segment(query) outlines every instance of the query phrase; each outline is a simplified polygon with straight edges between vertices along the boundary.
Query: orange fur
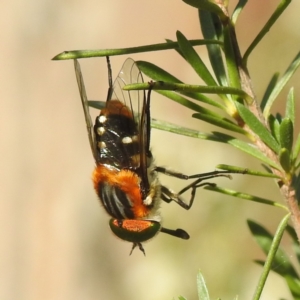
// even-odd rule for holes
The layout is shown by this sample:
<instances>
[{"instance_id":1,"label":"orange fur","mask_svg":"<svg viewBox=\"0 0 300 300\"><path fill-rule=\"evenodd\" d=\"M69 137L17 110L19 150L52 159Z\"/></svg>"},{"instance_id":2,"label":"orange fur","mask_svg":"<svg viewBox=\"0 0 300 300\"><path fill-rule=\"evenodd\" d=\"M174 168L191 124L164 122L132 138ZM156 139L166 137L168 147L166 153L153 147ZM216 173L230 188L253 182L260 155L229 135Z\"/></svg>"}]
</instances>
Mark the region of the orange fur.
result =
<instances>
[{"instance_id":1,"label":"orange fur","mask_svg":"<svg viewBox=\"0 0 300 300\"><path fill-rule=\"evenodd\" d=\"M140 180L138 176L133 172L129 170L124 170L118 171L109 169L103 165L98 165L95 169L92 176L95 190L97 191L99 186L99 182L106 182L113 186L117 186L119 188L125 193L127 194L133 205L132 208L135 218L143 218L147 216L149 212L149 207L145 206L141 197L140 186L139 187Z\"/></svg>"}]
</instances>

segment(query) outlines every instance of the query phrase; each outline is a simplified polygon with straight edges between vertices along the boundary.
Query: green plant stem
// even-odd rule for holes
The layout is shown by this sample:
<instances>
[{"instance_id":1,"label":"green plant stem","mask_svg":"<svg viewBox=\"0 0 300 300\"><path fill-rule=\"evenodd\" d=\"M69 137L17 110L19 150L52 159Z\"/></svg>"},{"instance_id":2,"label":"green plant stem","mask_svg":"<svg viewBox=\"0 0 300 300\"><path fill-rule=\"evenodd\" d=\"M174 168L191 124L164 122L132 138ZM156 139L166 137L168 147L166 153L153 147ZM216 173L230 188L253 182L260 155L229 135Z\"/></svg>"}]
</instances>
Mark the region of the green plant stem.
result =
<instances>
[{"instance_id":1,"label":"green plant stem","mask_svg":"<svg viewBox=\"0 0 300 300\"><path fill-rule=\"evenodd\" d=\"M116 49L107 49L85 50L79 50L65 51L55 56L52 60L60 60L77 59L81 58L102 57L107 56L126 55L136 53L158 51L174 49L178 49L179 47L177 42L169 42L167 43L162 43L142 46L126 48ZM201 40L190 40L189 42L194 46L204 45L211 44L221 44L223 43L215 40Z\"/></svg>"},{"instance_id":2,"label":"green plant stem","mask_svg":"<svg viewBox=\"0 0 300 300\"><path fill-rule=\"evenodd\" d=\"M291 0L282 0L275 11L262 29L254 40L246 51L243 58L243 65L247 66L247 61L249 56L254 49L257 45L262 39L269 31L279 17L287 7L290 4Z\"/></svg>"},{"instance_id":3,"label":"green plant stem","mask_svg":"<svg viewBox=\"0 0 300 300\"><path fill-rule=\"evenodd\" d=\"M255 293L253 297L253 300L259 300L263 290L266 281L269 273L271 269L272 264L281 240L291 214L289 213L284 217L280 223L274 236L274 239L271 246L264 266L263 271L260 277Z\"/></svg>"},{"instance_id":4,"label":"green plant stem","mask_svg":"<svg viewBox=\"0 0 300 300\"><path fill-rule=\"evenodd\" d=\"M237 65L237 70L238 68L241 84L241 89L253 98L253 100L250 104L248 101L248 108L269 131L267 121L263 115L255 95L245 61L243 62L240 53L238 43L236 38L235 29L232 24L226 24L228 32L226 36L228 40L224 43L224 47L227 44L227 49L235 49L229 55L233 54L237 57L231 58ZM299 241L300 239L300 211L297 202L295 188L291 185L291 181L282 170L272 168L272 172L276 175L285 179L282 181L278 181L278 186L279 184L281 194L285 200L291 214L291 218ZM277 155L245 124L239 123L241 127L247 131L256 138L254 143L259 150L267 157L276 164L280 164L278 155ZM269 22L264 29L269 28L278 17L284 10L291 0L282 0L277 10L273 15ZM298 59L299 54L298 54L289 68L284 77L285 79L297 69L300 59ZM239 116L236 117L237 121L239 122ZM229 47L227 43L231 43L231 47ZM265 34L266 30L262 33Z\"/></svg>"},{"instance_id":5,"label":"green plant stem","mask_svg":"<svg viewBox=\"0 0 300 300\"><path fill-rule=\"evenodd\" d=\"M288 207L290 212L291 212L291 218L295 231L297 235L298 241L300 241L300 212L297 199L296 197L296 193L295 188L291 185L291 181L283 185L280 189L282 195L286 201Z\"/></svg>"},{"instance_id":6,"label":"green plant stem","mask_svg":"<svg viewBox=\"0 0 300 300\"><path fill-rule=\"evenodd\" d=\"M239 95L243 97L248 100L250 100L250 97L243 90L231 87L217 86L198 85L194 85L178 83L172 83L160 81L151 83L151 90L169 90L174 91L193 92L197 92L211 94L226 94ZM133 84L128 84L123 87L123 90L148 90L150 86L149 87L149 83L137 83Z\"/></svg>"},{"instance_id":7,"label":"green plant stem","mask_svg":"<svg viewBox=\"0 0 300 300\"><path fill-rule=\"evenodd\" d=\"M241 89L245 91L246 94L251 96L253 100L252 102L247 101L248 108L266 128L268 128L267 123L263 115L259 105L256 99L247 67L242 63L242 59L239 48L234 26L231 24L227 24L227 31L228 31L226 36L227 40L225 44L231 44L231 46L227 46L228 51L230 51L230 60L236 62L236 67L239 73ZM247 125L240 122L239 117L236 118L242 128L249 132L251 136L252 135L256 137L254 144L270 159L279 164L278 158L272 150L264 144L261 140ZM282 175L276 171L276 175L282 178ZM233 54L236 57L232 57Z\"/></svg>"}]
</instances>

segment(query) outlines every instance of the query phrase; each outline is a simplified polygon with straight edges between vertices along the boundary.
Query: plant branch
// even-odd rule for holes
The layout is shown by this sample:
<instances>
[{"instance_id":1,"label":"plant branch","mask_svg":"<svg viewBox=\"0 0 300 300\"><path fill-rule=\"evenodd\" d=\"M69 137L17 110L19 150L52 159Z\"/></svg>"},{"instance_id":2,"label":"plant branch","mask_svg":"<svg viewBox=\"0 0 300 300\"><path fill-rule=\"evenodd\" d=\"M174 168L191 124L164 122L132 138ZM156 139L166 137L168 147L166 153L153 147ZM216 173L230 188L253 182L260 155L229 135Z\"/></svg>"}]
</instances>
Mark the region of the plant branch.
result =
<instances>
[{"instance_id":1,"label":"plant branch","mask_svg":"<svg viewBox=\"0 0 300 300\"><path fill-rule=\"evenodd\" d=\"M268 123L263 114L254 92L250 76L245 61L243 63L233 23L228 20L223 25L225 29L224 42L225 54L228 54L230 59L233 60L238 72L240 79L240 86L234 85L235 88L240 88L253 98L253 102L246 101L247 107L268 131L270 131ZM283 178L283 181L279 180L278 183L281 193L285 200L291 213L291 217L299 242L300 240L300 212L297 201L296 196L295 188L291 185L290 174L283 173L285 171L272 168L272 172L282 178ZM276 164L280 164L279 156L264 141L243 121L241 123L241 116L238 115L233 117L235 117L239 125L252 136L255 137L254 143L269 159L273 160ZM287 4L288 1L283 1L281 2ZM229 49L229 54L225 51ZM227 64L228 68L232 66ZM234 57L231 56L233 52Z\"/></svg>"}]
</instances>

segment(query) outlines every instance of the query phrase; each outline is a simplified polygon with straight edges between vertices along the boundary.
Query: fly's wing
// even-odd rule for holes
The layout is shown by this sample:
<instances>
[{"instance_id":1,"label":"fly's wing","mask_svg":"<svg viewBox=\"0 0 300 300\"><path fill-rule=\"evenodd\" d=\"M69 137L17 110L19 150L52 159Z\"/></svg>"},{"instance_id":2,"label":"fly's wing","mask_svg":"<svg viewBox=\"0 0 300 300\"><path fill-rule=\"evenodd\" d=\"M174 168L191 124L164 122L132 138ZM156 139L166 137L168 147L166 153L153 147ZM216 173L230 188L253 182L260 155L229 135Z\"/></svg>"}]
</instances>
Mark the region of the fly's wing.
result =
<instances>
[{"instance_id":1,"label":"fly's wing","mask_svg":"<svg viewBox=\"0 0 300 300\"><path fill-rule=\"evenodd\" d=\"M133 60L129 58L125 62L117 78L114 83L113 90L113 95L112 99L117 99L125 104L131 111L134 116L135 114L135 120L137 131L137 139L134 151L136 155L136 160L138 163L135 167L135 171L141 179L142 191L146 196L150 188L148 177L148 170L147 170L149 162L152 158L150 150L150 97L146 98L145 91L124 91L123 89L124 85L134 83L142 83L143 79L142 74Z\"/></svg>"},{"instance_id":2,"label":"fly's wing","mask_svg":"<svg viewBox=\"0 0 300 300\"><path fill-rule=\"evenodd\" d=\"M109 96L112 90L111 97L108 97L106 108L101 111L100 115L96 120L94 129L98 155L98 163L110 165L119 169L130 169L140 175L140 170L147 166L144 164L145 158L145 146L141 139L141 119L145 99L143 91L124 91L123 87L127 84L143 82L142 75L135 63L132 59L127 59L112 86L109 90ZM106 121L101 123L101 118Z\"/></svg>"},{"instance_id":3,"label":"fly's wing","mask_svg":"<svg viewBox=\"0 0 300 300\"><path fill-rule=\"evenodd\" d=\"M128 84L139 83L143 83L143 77L134 60L128 57L124 63L118 75L113 84L113 88L112 99L118 100L126 105L135 115L137 120L141 115L144 97L144 91L127 91L123 90L123 87Z\"/></svg>"},{"instance_id":4,"label":"fly's wing","mask_svg":"<svg viewBox=\"0 0 300 300\"><path fill-rule=\"evenodd\" d=\"M94 136L92 128L93 128L93 124L89 111L88 101L86 92L83 78L81 70L80 65L77 59L74 59L74 64L77 82L79 90L85 118L90 146L95 160L97 160L97 154Z\"/></svg>"},{"instance_id":5,"label":"fly's wing","mask_svg":"<svg viewBox=\"0 0 300 300\"><path fill-rule=\"evenodd\" d=\"M141 177L143 186L142 191L144 193L143 198L147 196L150 189L150 184L148 178L148 167L152 162L152 155L150 149L150 135L151 129L150 106L150 91L148 91L147 100L144 94L142 110L141 115L139 119L139 143L142 147L140 154L140 163L139 176Z\"/></svg>"}]
</instances>

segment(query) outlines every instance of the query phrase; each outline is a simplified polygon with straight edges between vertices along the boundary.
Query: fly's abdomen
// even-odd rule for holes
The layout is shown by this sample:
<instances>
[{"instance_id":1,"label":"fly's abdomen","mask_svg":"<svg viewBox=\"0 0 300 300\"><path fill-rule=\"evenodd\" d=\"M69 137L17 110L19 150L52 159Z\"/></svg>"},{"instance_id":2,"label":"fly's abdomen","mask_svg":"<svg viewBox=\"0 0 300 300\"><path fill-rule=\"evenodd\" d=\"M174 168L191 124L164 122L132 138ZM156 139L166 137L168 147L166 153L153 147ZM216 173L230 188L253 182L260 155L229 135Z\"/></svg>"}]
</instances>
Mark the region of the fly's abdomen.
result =
<instances>
[{"instance_id":1,"label":"fly's abdomen","mask_svg":"<svg viewBox=\"0 0 300 300\"><path fill-rule=\"evenodd\" d=\"M123 170L118 170L108 165L98 165L93 172L93 177L94 187L102 204L109 215L117 219L142 219L147 217L153 205L145 205L142 198L139 177L133 171L122 169Z\"/></svg>"},{"instance_id":2,"label":"fly's abdomen","mask_svg":"<svg viewBox=\"0 0 300 300\"><path fill-rule=\"evenodd\" d=\"M135 121L132 113L127 106L117 100L111 100L107 102L106 108L101 111L100 115L96 119L94 127L95 139L96 147L98 155L98 164L107 164L119 169L136 169L139 165L139 153L138 134Z\"/></svg>"}]
</instances>

